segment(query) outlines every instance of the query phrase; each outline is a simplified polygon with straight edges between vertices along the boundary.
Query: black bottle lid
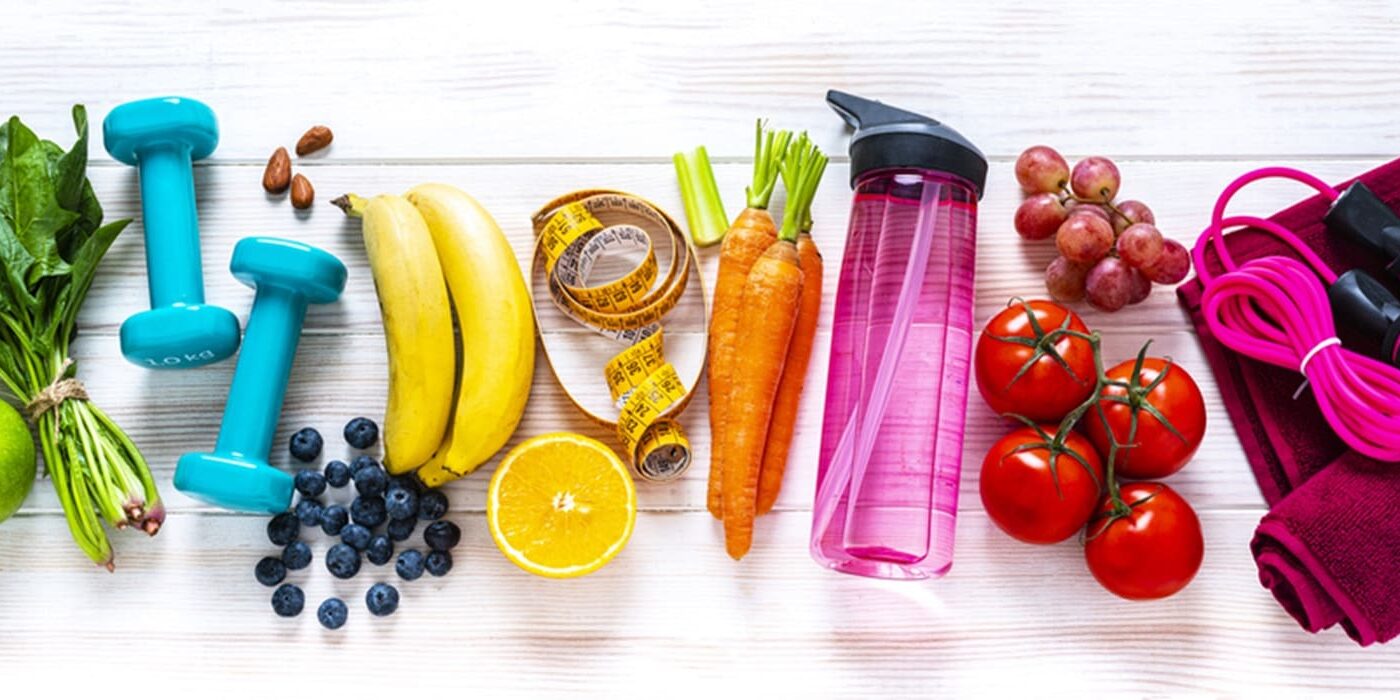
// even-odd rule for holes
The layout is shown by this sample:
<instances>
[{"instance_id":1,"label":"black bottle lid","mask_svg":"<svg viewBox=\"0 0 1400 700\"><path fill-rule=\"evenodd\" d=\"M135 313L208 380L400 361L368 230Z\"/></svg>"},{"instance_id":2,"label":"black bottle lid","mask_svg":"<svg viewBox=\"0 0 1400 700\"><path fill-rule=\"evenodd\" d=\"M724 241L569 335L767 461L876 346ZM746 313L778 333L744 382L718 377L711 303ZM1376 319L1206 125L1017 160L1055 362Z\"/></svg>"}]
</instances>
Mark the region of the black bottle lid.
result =
<instances>
[{"instance_id":1,"label":"black bottle lid","mask_svg":"<svg viewBox=\"0 0 1400 700\"><path fill-rule=\"evenodd\" d=\"M849 146L852 186L861 174L877 169L894 168L914 168L949 172L973 183L979 200L983 193L988 165L985 157L974 145L958 132L934 119L837 90L828 90L826 101L855 131Z\"/></svg>"}]
</instances>

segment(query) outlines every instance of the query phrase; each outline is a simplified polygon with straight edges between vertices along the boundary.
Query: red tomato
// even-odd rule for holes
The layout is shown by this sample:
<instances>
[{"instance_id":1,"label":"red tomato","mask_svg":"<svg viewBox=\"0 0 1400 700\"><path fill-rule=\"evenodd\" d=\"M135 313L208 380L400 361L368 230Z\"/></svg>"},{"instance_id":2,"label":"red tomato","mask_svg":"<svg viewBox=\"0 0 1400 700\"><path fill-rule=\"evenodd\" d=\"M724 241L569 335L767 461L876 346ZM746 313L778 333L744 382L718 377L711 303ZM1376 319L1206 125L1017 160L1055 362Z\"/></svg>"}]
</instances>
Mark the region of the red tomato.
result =
<instances>
[{"instance_id":1,"label":"red tomato","mask_svg":"<svg viewBox=\"0 0 1400 700\"><path fill-rule=\"evenodd\" d=\"M1063 541L1081 530L1093 514L1104 478L1103 466L1091 443L1076 431L1070 433L1054 456L1052 469L1051 447L1048 440L1032 427L1022 427L1013 431L994 444L984 459L980 476L981 499L990 518L1005 532L1018 540L1035 544L1048 544ZM1054 437L1057 425L1040 426L1046 435ZM1066 450L1071 450L1083 459L1083 464Z\"/></svg>"},{"instance_id":2,"label":"red tomato","mask_svg":"<svg viewBox=\"0 0 1400 700\"><path fill-rule=\"evenodd\" d=\"M1137 382L1140 387L1147 387L1164 372L1164 379L1149 391L1139 389L1129 393L1124 387L1107 386L1101 395L1127 397L1129 403L1106 400L1098 404L1104 415L1093 409L1084 418L1085 431L1103 456L1107 457L1110 445L1103 423L1105 417L1118 443L1134 445L1119 451L1114 465L1116 476L1138 479L1159 479L1177 472L1191 459L1202 441L1206 426L1205 404L1198 386L1183 368L1160 358L1146 358ZM1130 360L1120 364L1107 371L1108 378L1132 383L1132 373L1135 362ZM1176 430L1175 434L1148 410L1150 405ZM1135 413L1137 417L1136 431L1130 440L1130 423Z\"/></svg>"},{"instance_id":3,"label":"red tomato","mask_svg":"<svg viewBox=\"0 0 1400 700\"><path fill-rule=\"evenodd\" d=\"M1162 598L1172 595L1188 585L1199 569L1203 558L1204 545L1199 519L1188 503L1167 485L1150 482L1127 483L1121 487L1121 499L1132 507L1130 512L1104 526L1102 515L1090 522L1085 550L1086 562L1095 579L1107 590L1125 599L1142 600ZM1109 506L1106 498L1100 512L1105 514Z\"/></svg>"},{"instance_id":4,"label":"red tomato","mask_svg":"<svg viewBox=\"0 0 1400 700\"><path fill-rule=\"evenodd\" d=\"M989 321L978 341L975 353L975 376L979 390L989 406L999 414L1017 414L1035 421L1057 421L1088 399L1094 388L1096 375L1092 347L1088 341L1064 335L1054 339L1046 336L1061 327L1087 334L1088 330L1080 318L1067 308L1050 301L1035 300L1027 302L1013 302Z\"/></svg>"}]
</instances>

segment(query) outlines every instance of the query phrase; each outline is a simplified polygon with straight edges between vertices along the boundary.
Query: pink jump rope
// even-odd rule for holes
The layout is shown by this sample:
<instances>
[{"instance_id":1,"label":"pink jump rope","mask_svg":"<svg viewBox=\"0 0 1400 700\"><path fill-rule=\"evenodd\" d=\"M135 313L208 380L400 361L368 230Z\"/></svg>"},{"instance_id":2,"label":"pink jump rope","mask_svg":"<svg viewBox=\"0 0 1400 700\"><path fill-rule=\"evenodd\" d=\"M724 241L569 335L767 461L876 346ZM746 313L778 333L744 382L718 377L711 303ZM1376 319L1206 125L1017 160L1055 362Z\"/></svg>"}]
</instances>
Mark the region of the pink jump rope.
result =
<instances>
[{"instance_id":1,"label":"pink jump rope","mask_svg":"<svg viewBox=\"0 0 1400 700\"><path fill-rule=\"evenodd\" d=\"M1369 457L1383 462L1400 462L1400 368L1343 347L1335 324L1329 289L1337 287L1340 277L1291 231L1276 223L1255 216L1223 216L1233 195L1250 182L1271 178L1285 178L1306 184L1333 200L1335 209L1345 195L1316 177L1295 169L1271 166L1246 173L1231 183L1217 199L1209 227L1202 233L1192 253L1195 269L1203 286L1202 309L1207 326L1219 341L1235 352L1277 366L1296 370L1305 376L1329 425L1348 446ZM1225 244L1224 230L1248 226L1275 236L1295 250L1299 257L1267 256L1236 265ZM1388 292L1362 271L1345 272L1346 294L1354 295L1375 292L1392 302ZM1206 250L1212 247L1224 273L1212 274L1206 264ZM1366 189L1355 197L1372 210L1380 202ZM1395 338L1388 336L1383 347L1389 358L1395 357Z\"/></svg>"}]
</instances>

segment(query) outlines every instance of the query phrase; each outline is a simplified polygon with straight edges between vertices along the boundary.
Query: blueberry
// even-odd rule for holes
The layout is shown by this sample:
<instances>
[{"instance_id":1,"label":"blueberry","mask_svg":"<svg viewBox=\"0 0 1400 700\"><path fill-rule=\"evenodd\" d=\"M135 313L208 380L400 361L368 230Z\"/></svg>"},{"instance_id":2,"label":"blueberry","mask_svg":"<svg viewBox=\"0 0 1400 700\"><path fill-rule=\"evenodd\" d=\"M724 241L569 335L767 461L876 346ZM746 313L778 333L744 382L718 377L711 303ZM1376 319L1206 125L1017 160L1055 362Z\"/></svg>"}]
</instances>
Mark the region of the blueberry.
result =
<instances>
[{"instance_id":1,"label":"blueberry","mask_svg":"<svg viewBox=\"0 0 1400 700\"><path fill-rule=\"evenodd\" d=\"M300 469L294 477L294 488L305 497L311 498L319 496L325 492L327 484L326 479L321 473L313 469Z\"/></svg>"},{"instance_id":2,"label":"blueberry","mask_svg":"<svg viewBox=\"0 0 1400 700\"><path fill-rule=\"evenodd\" d=\"M370 530L364 526L359 524L350 524L343 529L341 535L343 543L362 553L368 546L372 536Z\"/></svg>"},{"instance_id":3,"label":"blueberry","mask_svg":"<svg viewBox=\"0 0 1400 700\"><path fill-rule=\"evenodd\" d=\"M293 584L283 584L274 591L271 601L273 609L281 617L294 617L300 614L303 609L305 600L303 591L297 586Z\"/></svg>"},{"instance_id":4,"label":"blueberry","mask_svg":"<svg viewBox=\"0 0 1400 700\"><path fill-rule=\"evenodd\" d=\"M366 550L366 557L372 564L379 565L384 565L392 558L394 550L394 545L388 536L381 534L373 536Z\"/></svg>"},{"instance_id":5,"label":"blueberry","mask_svg":"<svg viewBox=\"0 0 1400 700\"><path fill-rule=\"evenodd\" d=\"M325 558L328 571L337 578L346 579L353 577L359 570L361 563L359 552L344 543L333 545L328 551Z\"/></svg>"},{"instance_id":6,"label":"blueberry","mask_svg":"<svg viewBox=\"0 0 1400 700\"><path fill-rule=\"evenodd\" d=\"M365 596L366 604L370 612L376 616L386 616L391 614L397 609L399 602L399 592L394 586L384 583L377 583L370 587Z\"/></svg>"},{"instance_id":7,"label":"blueberry","mask_svg":"<svg viewBox=\"0 0 1400 700\"><path fill-rule=\"evenodd\" d=\"M292 456L302 462L312 462L320 455L323 447L323 440L319 432L313 428L307 427L298 431L291 436L289 443L289 449Z\"/></svg>"},{"instance_id":8,"label":"blueberry","mask_svg":"<svg viewBox=\"0 0 1400 700\"><path fill-rule=\"evenodd\" d=\"M321 519L321 527L324 533L330 536L338 536L346 526L349 521L349 514L347 510L343 505L335 504L323 508Z\"/></svg>"},{"instance_id":9,"label":"blueberry","mask_svg":"<svg viewBox=\"0 0 1400 700\"><path fill-rule=\"evenodd\" d=\"M284 549L282 556L282 560L288 570L297 570L305 568L311 563L312 555L310 548L305 542L297 541L288 544Z\"/></svg>"},{"instance_id":10,"label":"blueberry","mask_svg":"<svg viewBox=\"0 0 1400 700\"><path fill-rule=\"evenodd\" d=\"M424 569L424 557L421 552L415 549L409 549L399 553L396 564L396 571L400 578L409 581L416 580L422 576Z\"/></svg>"},{"instance_id":11,"label":"blueberry","mask_svg":"<svg viewBox=\"0 0 1400 700\"><path fill-rule=\"evenodd\" d=\"M450 551L460 542L461 536L460 529L453 522L441 520L430 524L425 530L424 539L431 550Z\"/></svg>"},{"instance_id":12,"label":"blueberry","mask_svg":"<svg viewBox=\"0 0 1400 700\"><path fill-rule=\"evenodd\" d=\"M398 487L394 487L389 489L385 496L385 503L388 516L393 519L411 519L416 518L418 507L418 499L416 494L409 490Z\"/></svg>"},{"instance_id":13,"label":"blueberry","mask_svg":"<svg viewBox=\"0 0 1400 700\"><path fill-rule=\"evenodd\" d=\"M271 519L266 527L269 540L275 545L283 546L297 539L299 535L300 525L299 518L291 511L278 514Z\"/></svg>"},{"instance_id":14,"label":"blueberry","mask_svg":"<svg viewBox=\"0 0 1400 700\"><path fill-rule=\"evenodd\" d=\"M338 488L346 486L350 482L351 476L351 472L349 466L341 460L334 460L325 465L324 474L327 482L329 486Z\"/></svg>"},{"instance_id":15,"label":"blueberry","mask_svg":"<svg viewBox=\"0 0 1400 700\"><path fill-rule=\"evenodd\" d=\"M412 493L416 496L421 494L425 489L421 482L415 474L411 473L390 476L388 480L388 488L400 488L408 491Z\"/></svg>"},{"instance_id":16,"label":"blueberry","mask_svg":"<svg viewBox=\"0 0 1400 700\"><path fill-rule=\"evenodd\" d=\"M302 525L309 527L314 527L320 525L323 508L321 502L315 499L304 498L297 503L295 510L296 517Z\"/></svg>"},{"instance_id":17,"label":"blueberry","mask_svg":"<svg viewBox=\"0 0 1400 700\"><path fill-rule=\"evenodd\" d=\"M350 511L352 521L368 528L375 528L385 523L387 519L387 512L382 498L361 496L356 498L351 504Z\"/></svg>"},{"instance_id":18,"label":"blueberry","mask_svg":"<svg viewBox=\"0 0 1400 700\"><path fill-rule=\"evenodd\" d=\"M378 427L374 421L364 417L357 417L346 423L343 434L346 442L355 448L363 450L372 447L378 440Z\"/></svg>"},{"instance_id":19,"label":"blueberry","mask_svg":"<svg viewBox=\"0 0 1400 700\"><path fill-rule=\"evenodd\" d=\"M419 496L418 503L418 518L425 521L437 521L446 515L449 505L447 497L440 490L428 490Z\"/></svg>"},{"instance_id":20,"label":"blueberry","mask_svg":"<svg viewBox=\"0 0 1400 700\"><path fill-rule=\"evenodd\" d=\"M381 496L386 492L388 478L381 466L372 459L368 459L368 464L361 464L361 459L357 457L355 461L354 476L355 486L359 494L363 496Z\"/></svg>"},{"instance_id":21,"label":"blueberry","mask_svg":"<svg viewBox=\"0 0 1400 700\"><path fill-rule=\"evenodd\" d=\"M453 563L452 555L448 552L444 551L434 550L429 553L425 560L425 568L432 576L439 577L446 575L452 567Z\"/></svg>"},{"instance_id":22,"label":"blueberry","mask_svg":"<svg viewBox=\"0 0 1400 700\"><path fill-rule=\"evenodd\" d=\"M285 578L287 569L282 560L278 558L269 556L261 559L255 566L255 578L262 584L270 587L281 583Z\"/></svg>"},{"instance_id":23,"label":"blueberry","mask_svg":"<svg viewBox=\"0 0 1400 700\"><path fill-rule=\"evenodd\" d=\"M317 611L317 617L322 626L332 630L340 628L346 623L348 615L348 609L345 603L338 598L329 598L322 602Z\"/></svg>"},{"instance_id":24,"label":"blueberry","mask_svg":"<svg viewBox=\"0 0 1400 700\"><path fill-rule=\"evenodd\" d=\"M408 539L412 534L416 526L417 520L412 517L407 518L390 520L386 530L389 537L395 541L403 541Z\"/></svg>"}]
</instances>

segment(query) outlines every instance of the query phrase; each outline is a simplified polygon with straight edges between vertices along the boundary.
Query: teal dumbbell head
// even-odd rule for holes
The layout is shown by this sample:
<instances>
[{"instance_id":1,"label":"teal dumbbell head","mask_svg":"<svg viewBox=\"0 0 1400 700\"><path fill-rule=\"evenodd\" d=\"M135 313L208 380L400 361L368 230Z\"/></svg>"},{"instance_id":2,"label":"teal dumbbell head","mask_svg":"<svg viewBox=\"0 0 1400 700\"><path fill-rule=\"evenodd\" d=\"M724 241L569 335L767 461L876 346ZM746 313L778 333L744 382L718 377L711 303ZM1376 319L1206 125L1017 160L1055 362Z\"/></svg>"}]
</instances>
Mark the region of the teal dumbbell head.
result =
<instances>
[{"instance_id":1,"label":"teal dumbbell head","mask_svg":"<svg viewBox=\"0 0 1400 700\"><path fill-rule=\"evenodd\" d=\"M218 129L213 111L201 102L181 97L163 97L126 103L113 109L103 121L104 146L113 158L139 169L149 291L151 309L129 317L119 331L123 355L133 363L152 368L189 368L216 362L232 355L239 345L238 319L226 309L205 304L202 276L192 162L209 156L218 143Z\"/></svg>"},{"instance_id":2,"label":"teal dumbbell head","mask_svg":"<svg viewBox=\"0 0 1400 700\"><path fill-rule=\"evenodd\" d=\"M234 510L280 512L289 508L293 486L292 475L270 466L268 459L307 306L335 302L345 287L347 272L340 260L323 250L285 239L254 237L241 240L235 247L230 267L235 278L256 290L215 449L212 453L190 453L180 457L173 482L179 490L211 503Z\"/></svg>"}]
</instances>

